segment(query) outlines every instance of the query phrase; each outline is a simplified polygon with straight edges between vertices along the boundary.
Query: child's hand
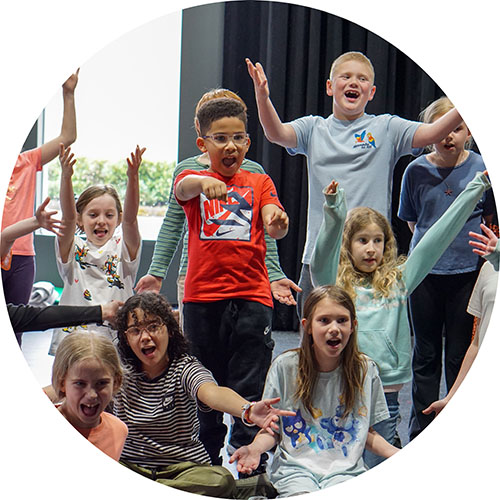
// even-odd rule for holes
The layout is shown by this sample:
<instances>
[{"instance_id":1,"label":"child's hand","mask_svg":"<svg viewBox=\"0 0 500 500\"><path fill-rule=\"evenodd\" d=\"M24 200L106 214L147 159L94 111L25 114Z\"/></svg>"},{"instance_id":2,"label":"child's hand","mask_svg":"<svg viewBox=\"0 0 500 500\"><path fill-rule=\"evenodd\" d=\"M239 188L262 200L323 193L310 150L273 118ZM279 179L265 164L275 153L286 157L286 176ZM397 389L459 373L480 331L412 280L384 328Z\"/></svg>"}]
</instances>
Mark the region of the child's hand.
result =
<instances>
[{"instance_id":1,"label":"child's hand","mask_svg":"<svg viewBox=\"0 0 500 500\"><path fill-rule=\"evenodd\" d=\"M63 84L62 86L63 90L63 93L74 93L74 91L77 85L78 81L78 76L80 68L78 68L76 72L69 77Z\"/></svg>"},{"instance_id":2,"label":"child's hand","mask_svg":"<svg viewBox=\"0 0 500 500\"><path fill-rule=\"evenodd\" d=\"M295 412L291 411L277 409L272 406L280 401L279 396L278 398L266 399L258 402L250 408L249 415L248 414L250 421L254 423L274 436L273 429L279 432L279 426L277 423L279 420L279 416L295 416Z\"/></svg>"},{"instance_id":3,"label":"child's hand","mask_svg":"<svg viewBox=\"0 0 500 500\"><path fill-rule=\"evenodd\" d=\"M101 309L102 319L103 323L105 321L109 322L113 326L115 326L116 313L120 307L124 305L124 302L120 301L113 300L109 302L101 305Z\"/></svg>"},{"instance_id":4,"label":"child's hand","mask_svg":"<svg viewBox=\"0 0 500 500\"><path fill-rule=\"evenodd\" d=\"M71 147L65 148L63 143L60 143L59 148L59 159L61 166L62 171L62 175L72 177L73 173L73 167L76 162L74 155L71 151Z\"/></svg>"},{"instance_id":5,"label":"child's hand","mask_svg":"<svg viewBox=\"0 0 500 500\"><path fill-rule=\"evenodd\" d=\"M253 450L251 446L244 446L237 449L229 459L229 463L233 463L237 460L237 470L239 473L248 474L252 473L260 464L260 458L261 454L258 452Z\"/></svg>"},{"instance_id":6,"label":"child's hand","mask_svg":"<svg viewBox=\"0 0 500 500\"><path fill-rule=\"evenodd\" d=\"M227 187L225 183L219 180L212 177L207 176L201 178L201 185L202 191L209 200L216 199L222 201L227 202Z\"/></svg>"},{"instance_id":7,"label":"child's hand","mask_svg":"<svg viewBox=\"0 0 500 500\"><path fill-rule=\"evenodd\" d=\"M332 181L324 190L324 194L329 195L335 194L337 191L338 186L338 182L334 180L332 180Z\"/></svg>"},{"instance_id":8,"label":"child's hand","mask_svg":"<svg viewBox=\"0 0 500 500\"><path fill-rule=\"evenodd\" d=\"M498 239L494 232L485 225L481 223L480 227L484 231L485 235L473 232L469 232L469 236L477 239L479 241L470 240L469 244L474 247L473 252L483 257L486 255L493 253L497 245Z\"/></svg>"},{"instance_id":9,"label":"child's hand","mask_svg":"<svg viewBox=\"0 0 500 500\"><path fill-rule=\"evenodd\" d=\"M284 231L288 230L289 220L287 213L274 204L273 206L273 210L267 214L267 225L270 227L274 227L280 230L280 231Z\"/></svg>"},{"instance_id":10,"label":"child's hand","mask_svg":"<svg viewBox=\"0 0 500 500\"><path fill-rule=\"evenodd\" d=\"M58 212L56 210L50 211L46 211L45 209L50 201L50 197L47 197L41 205L36 209L35 216L40 227L50 231L57 235L57 236L61 236L60 229L63 227L60 220L51 218Z\"/></svg>"},{"instance_id":11,"label":"child's hand","mask_svg":"<svg viewBox=\"0 0 500 500\"><path fill-rule=\"evenodd\" d=\"M127 174L137 174L137 173L142 161L142 156L146 149L147 148L140 148L137 144L135 152L136 153L132 152L130 158L131 159L127 158L127 162L128 168Z\"/></svg>"},{"instance_id":12,"label":"child's hand","mask_svg":"<svg viewBox=\"0 0 500 500\"><path fill-rule=\"evenodd\" d=\"M292 293L292 289L297 292L301 292L303 290L291 280L287 278L281 278L283 279L272 281L270 284L271 290L273 297L281 303L287 305L296 305L296 301Z\"/></svg>"},{"instance_id":13,"label":"child's hand","mask_svg":"<svg viewBox=\"0 0 500 500\"><path fill-rule=\"evenodd\" d=\"M442 399L434 402L421 412L426 415L429 415L434 412L436 417L442 410L446 405L448 401L444 398Z\"/></svg>"},{"instance_id":14,"label":"child's hand","mask_svg":"<svg viewBox=\"0 0 500 500\"><path fill-rule=\"evenodd\" d=\"M245 60L247 65L248 72L253 81L256 97L259 99L264 100L268 98L270 94L266 75L262 66L260 63L253 64L247 57Z\"/></svg>"}]
</instances>

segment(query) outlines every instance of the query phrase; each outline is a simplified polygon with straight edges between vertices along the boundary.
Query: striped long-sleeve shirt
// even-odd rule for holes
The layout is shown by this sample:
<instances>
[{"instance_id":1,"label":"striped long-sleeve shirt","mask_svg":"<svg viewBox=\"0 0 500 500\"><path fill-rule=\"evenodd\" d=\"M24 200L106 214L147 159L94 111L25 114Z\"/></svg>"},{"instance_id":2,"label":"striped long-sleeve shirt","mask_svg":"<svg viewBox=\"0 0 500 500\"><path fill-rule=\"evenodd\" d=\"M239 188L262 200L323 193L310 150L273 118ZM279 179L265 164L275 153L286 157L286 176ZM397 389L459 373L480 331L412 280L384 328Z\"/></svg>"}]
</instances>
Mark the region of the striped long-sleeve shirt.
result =
<instances>
[{"instance_id":1,"label":"striped long-sleeve shirt","mask_svg":"<svg viewBox=\"0 0 500 500\"><path fill-rule=\"evenodd\" d=\"M124 382L113 403L113 413L128 426L129 432L121 458L139 466L149 468L171 465L187 461L199 463L211 463L208 455L199 438L199 422L197 416L198 407L203 411L209 411L207 407L197 400L198 389L205 383L215 382L211 373L194 357L186 354L173 360L166 372L155 379L148 379L145 375L130 368Z\"/></svg>"}]
</instances>

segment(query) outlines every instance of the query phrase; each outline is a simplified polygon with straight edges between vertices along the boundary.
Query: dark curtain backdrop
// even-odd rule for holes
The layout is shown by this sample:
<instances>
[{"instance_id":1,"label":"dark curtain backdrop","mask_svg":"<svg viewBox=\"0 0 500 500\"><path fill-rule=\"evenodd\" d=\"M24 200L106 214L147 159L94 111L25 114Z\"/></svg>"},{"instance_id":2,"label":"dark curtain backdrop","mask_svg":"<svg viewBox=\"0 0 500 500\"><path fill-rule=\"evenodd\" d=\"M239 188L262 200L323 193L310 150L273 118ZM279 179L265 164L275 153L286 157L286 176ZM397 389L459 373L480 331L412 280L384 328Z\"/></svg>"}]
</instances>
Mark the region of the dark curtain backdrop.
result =
<instances>
[{"instance_id":1,"label":"dark curtain backdrop","mask_svg":"<svg viewBox=\"0 0 500 500\"><path fill-rule=\"evenodd\" d=\"M226 3L224 28L223 87L236 91L248 104L249 130L252 142L248 157L262 164L275 183L281 200L290 218L290 228L288 236L278 243L281 265L288 277L297 281L300 273L302 252L305 240L307 201L307 180L306 159L302 156L291 157L282 147L270 143L264 136L258 118L252 82L247 72L245 58L261 62L268 77L272 101L283 121L289 121L308 114L327 116L332 113L332 98L327 96L325 90L331 64L336 57L347 51L360 51L369 57L375 68L375 82L377 89L374 100L368 104L367 112L371 114L389 113L416 120L420 111L433 100L443 95L442 91L422 69L391 44L363 27L328 13L307 7L275 2L244 1ZM393 225L401 252L407 252L410 235L408 228L396 215L402 173L412 157L404 157L396 166L393 191ZM274 316L274 329L279 330L297 330L298 322L295 309L277 304Z\"/></svg>"}]
</instances>

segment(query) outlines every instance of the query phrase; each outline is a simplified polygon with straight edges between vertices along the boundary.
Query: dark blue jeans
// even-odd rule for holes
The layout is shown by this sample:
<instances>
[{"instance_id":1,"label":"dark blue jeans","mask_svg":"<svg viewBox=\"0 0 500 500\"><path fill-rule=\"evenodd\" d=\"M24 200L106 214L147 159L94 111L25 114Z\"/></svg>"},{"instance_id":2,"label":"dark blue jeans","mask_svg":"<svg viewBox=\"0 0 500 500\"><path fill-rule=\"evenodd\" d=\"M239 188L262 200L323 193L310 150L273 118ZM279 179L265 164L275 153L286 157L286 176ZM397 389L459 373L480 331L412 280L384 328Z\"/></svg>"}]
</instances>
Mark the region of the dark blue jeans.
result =
<instances>
[{"instance_id":1,"label":"dark blue jeans","mask_svg":"<svg viewBox=\"0 0 500 500\"><path fill-rule=\"evenodd\" d=\"M200 303L184 303L184 332L191 345L191 353L199 359L205 367L210 370L219 385L229 387L249 401L261 400L266 375L271 362L274 343L271 336L272 308L257 302L239 299ZM215 411L204 412L198 411L200 423L200 437L214 465L221 465L220 451L223 447L227 429L223 421L223 413ZM230 433L229 443L231 447L238 448L251 442L260 428L246 426L236 417Z\"/></svg>"}]
</instances>

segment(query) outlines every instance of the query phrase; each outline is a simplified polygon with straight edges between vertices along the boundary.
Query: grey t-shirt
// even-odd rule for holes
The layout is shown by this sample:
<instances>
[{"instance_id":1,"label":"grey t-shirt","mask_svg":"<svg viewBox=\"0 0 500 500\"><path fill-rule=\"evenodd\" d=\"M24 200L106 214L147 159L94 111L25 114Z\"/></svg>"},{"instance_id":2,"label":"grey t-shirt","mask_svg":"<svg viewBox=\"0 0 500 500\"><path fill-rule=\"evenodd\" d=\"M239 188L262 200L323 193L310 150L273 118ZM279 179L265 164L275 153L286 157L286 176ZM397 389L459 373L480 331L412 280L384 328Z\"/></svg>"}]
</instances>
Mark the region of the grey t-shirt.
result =
<instances>
[{"instance_id":1,"label":"grey t-shirt","mask_svg":"<svg viewBox=\"0 0 500 500\"><path fill-rule=\"evenodd\" d=\"M352 121L337 120L332 114L326 119L319 116L306 116L290 122L297 135L297 147L286 151L293 155L300 154L307 156L309 188L307 237L302 262L309 265L322 218L323 190L334 178L345 188L348 209L358 206L367 206L375 209L390 219L392 191L392 182L394 166L400 157L412 153L412 143L415 132L422 123L406 120L390 114L376 115L365 114L361 117Z\"/></svg>"}]
</instances>

